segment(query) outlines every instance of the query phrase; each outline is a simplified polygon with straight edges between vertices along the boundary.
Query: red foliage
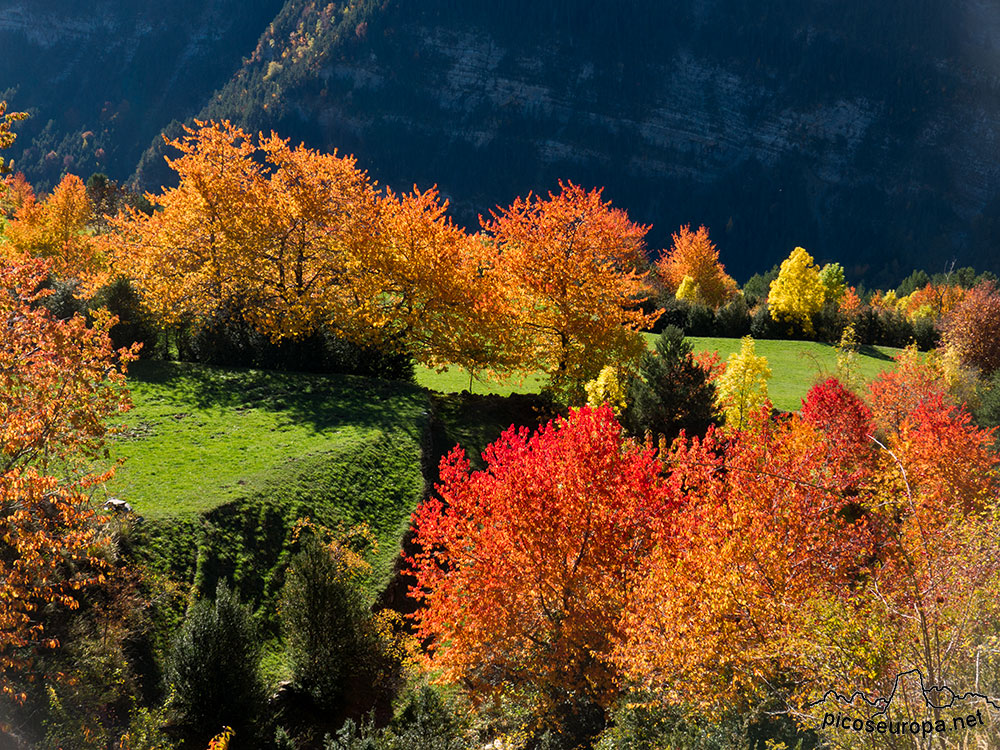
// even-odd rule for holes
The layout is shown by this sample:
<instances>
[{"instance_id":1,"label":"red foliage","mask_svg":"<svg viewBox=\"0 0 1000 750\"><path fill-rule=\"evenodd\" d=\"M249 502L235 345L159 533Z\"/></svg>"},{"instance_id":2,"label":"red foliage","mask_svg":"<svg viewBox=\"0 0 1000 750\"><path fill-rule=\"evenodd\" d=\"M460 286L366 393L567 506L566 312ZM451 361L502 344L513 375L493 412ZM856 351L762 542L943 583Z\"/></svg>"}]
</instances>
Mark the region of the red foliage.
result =
<instances>
[{"instance_id":1,"label":"red foliage","mask_svg":"<svg viewBox=\"0 0 1000 750\"><path fill-rule=\"evenodd\" d=\"M579 691L605 706L617 690L612 669L607 660L638 561L652 549L655 531L674 508L676 494L661 479L661 466L654 453L625 438L608 405L595 409L584 407L530 435L526 429L509 429L483 453L487 470L472 473L463 452L457 448L442 461L438 495L425 502L413 516L420 551L409 561L418 583L410 592L426 605L416 613L419 635L434 640L432 664L442 669L445 678L458 679L480 694L500 692L508 685L538 690L542 699L558 700L565 691Z\"/></svg>"},{"instance_id":2,"label":"red foliage","mask_svg":"<svg viewBox=\"0 0 1000 750\"><path fill-rule=\"evenodd\" d=\"M942 320L944 342L955 349L964 363L976 367L984 373L991 373L1000 368L1000 292L992 281L984 281L969 291L961 302L956 305Z\"/></svg>"},{"instance_id":3,"label":"red foliage","mask_svg":"<svg viewBox=\"0 0 1000 750\"><path fill-rule=\"evenodd\" d=\"M812 387L803 401L801 412L802 420L822 430L835 442L851 452L866 453L872 446L869 436L874 429L871 411L865 403L855 394L847 389L835 378L831 378Z\"/></svg>"}]
</instances>

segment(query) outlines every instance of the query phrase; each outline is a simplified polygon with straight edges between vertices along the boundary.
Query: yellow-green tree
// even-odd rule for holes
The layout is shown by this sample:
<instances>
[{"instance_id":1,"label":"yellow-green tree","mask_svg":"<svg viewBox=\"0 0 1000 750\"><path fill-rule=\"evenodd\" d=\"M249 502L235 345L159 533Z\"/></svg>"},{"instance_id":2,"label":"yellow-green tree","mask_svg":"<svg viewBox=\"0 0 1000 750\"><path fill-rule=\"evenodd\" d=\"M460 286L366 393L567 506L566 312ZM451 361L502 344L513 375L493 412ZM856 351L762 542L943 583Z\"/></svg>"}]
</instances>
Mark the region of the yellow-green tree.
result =
<instances>
[{"instance_id":1,"label":"yellow-green tree","mask_svg":"<svg viewBox=\"0 0 1000 750\"><path fill-rule=\"evenodd\" d=\"M762 407L770 404L767 383L772 374L765 356L756 355L754 339L746 335L742 340L741 352L730 354L725 370L716 380L717 401L725 417L725 426L728 431L739 431L748 426Z\"/></svg>"},{"instance_id":2,"label":"yellow-green tree","mask_svg":"<svg viewBox=\"0 0 1000 750\"><path fill-rule=\"evenodd\" d=\"M626 408L626 401L625 392L617 373L617 369L612 365L606 365L601 371L597 378L586 383L585 388L587 395L587 404L593 407L599 407L605 403L609 404L616 416L620 416Z\"/></svg>"},{"instance_id":3,"label":"yellow-green tree","mask_svg":"<svg viewBox=\"0 0 1000 750\"><path fill-rule=\"evenodd\" d=\"M838 263L827 263L819 272L819 277L824 289L824 293L825 301L838 302L845 294L847 289L845 279L844 268Z\"/></svg>"},{"instance_id":4,"label":"yellow-green tree","mask_svg":"<svg viewBox=\"0 0 1000 750\"><path fill-rule=\"evenodd\" d=\"M768 298L768 305L772 318L776 321L800 326L806 334L813 334L812 315L821 309L826 297L825 288L820 278L820 274L811 255L803 248L797 246L787 259L782 262L778 277L771 283Z\"/></svg>"}]
</instances>

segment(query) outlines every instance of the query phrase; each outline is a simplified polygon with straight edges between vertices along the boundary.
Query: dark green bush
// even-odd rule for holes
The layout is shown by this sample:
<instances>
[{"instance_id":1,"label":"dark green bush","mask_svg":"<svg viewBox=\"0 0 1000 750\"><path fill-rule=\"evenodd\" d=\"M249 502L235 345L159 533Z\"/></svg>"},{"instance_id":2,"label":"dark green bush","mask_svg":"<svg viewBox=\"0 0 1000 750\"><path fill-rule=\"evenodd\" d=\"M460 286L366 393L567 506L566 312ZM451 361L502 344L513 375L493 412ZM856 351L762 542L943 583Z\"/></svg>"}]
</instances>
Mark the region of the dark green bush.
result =
<instances>
[{"instance_id":1,"label":"dark green bush","mask_svg":"<svg viewBox=\"0 0 1000 750\"><path fill-rule=\"evenodd\" d=\"M285 643L291 661L295 683L311 696L318 707L335 710L350 709L352 713L365 713L379 701L391 696L398 685L399 665L371 610L364 591L355 553L338 543L325 545L312 533L303 538L302 548L293 558L286 575L279 606Z\"/></svg>"},{"instance_id":2,"label":"dark green bush","mask_svg":"<svg viewBox=\"0 0 1000 750\"><path fill-rule=\"evenodd\" d=\"M706 336L719 335L714 332L715 326L715 318L712 309L703 304L697 303L690 305L687 312L687 319L684 327L684 331L687 335L696 336Z\"/></svg>"},{"instance_id":3,"label":"dark green bush","mask_svg":"<svg viewBox=\"0 0 1000 750\"><path fill-rule=\"evenodd\" d=\"M740 338L750 333L751 320L749 308L743 294L739 294L726 305L722 307L715 313L714 336L733 338Z\"/></svg>"},{"instance_id":4,"label":"dark green bush","mask_svg":"<svg viewBox=\"0 0 1000 750\"><path fill-rule=\"evenodd\" d=\"M836 303L827 301L823 306L813 317L813 323L816 340L835 344L839 342L848 322L846 316L841 313Z\"/></svg>"},{"instance_id":5,"label":"dark green bush","mask_svg":"<svg viewBox=\"0 0 1000 750\"><path fill-rule=\"evenodd\" d=\"M756 339L773 339L786 338L785 327L779 324L771 318L769 309L766 303L759 305L752 315L750 329L750 335Z\"/></svg>"},{"instance_id":6,"label":"dark green bush","mask_svg":"<svg viewBox=\"0 0 1000 750\"><path fill-rule=\"evenodd\" d=\"M287 339L277 343L255 329L246 319L241 309L222 308L209 323L188 334L183 344L184 353L194 361L216 365L304 372L353 374L386 379L412 381L414 376L413 362L408 355L392 348L361 346L337 336L333 331L321 329L299 339Z\"/></svg>"},{"instance_id":7,"label":"dark green bush","mask_svg":"<svg viewBox=\"0 0 1000 750\"><path fill-rule=\"evenodd\" d=\"M260 673L261 644L249 608L239 602L238 595L224 583L219 583L214 602L202 598L192 605L174 641L167 665L167 681L173 692L173 723L180 738L194 747L203 747L227 725L237 732L232 748L253 748L264 704L265 690Z\"/></svg>"},{"instance_id":8,"label":"dark green bush","mask_svg":"<svg viewBox=\"0 0 1000 750\"><path fill-rule=\"evenodd\" d=\"M160 338L159 331L151 314L145 309L137 292L131 282L123 277L119 277L100 289L89 304L90 309L104 308L118 317L118 323L110 330L110 337L115 348L127 347L135 343L141 343L140 357L147 358L155 356Z\"/></svg>"},{"instance_id":9,"label":"dark green bush","mask_svg":"<svg viewBox=\"0 0 1000 750\"><path fill-rule=\"evenodd\" d=\"M715 404L715 388L708 380L707 374L691 357L692 347L678 327L668 327L657 339L654 352L647 352L641 361L638 374L629 383L627 407L622 419L632 434L641 437L648 431L655 435L661 434L672 440L683 429L688 435L704 433L710 424L718 423L719 417Z\"/></svg>"},{"instance_id":10,"label":"dark green bush","mask_svg":"<svg viewBox=\"0 0 1000 750\"><path fill-rule=\"evenodd\" d=\"M438 691L428 686L423 686L407 695L403 705L389 726L378 729L371 720L357 723L349 719L335 737L328 737L324 745L324 750L464 750L472 745L466 738L468 730L468 712L463 713L443 699Z\"/></svg>"},{"instance_id":11,"label":"dark green bush","mask_svg":"<svg viewBox=\"0 0 1000 750\"><path fill-rule=\"evenodd\" d=\"M928 351L938 346L940 339L940 333L932 320L928 318L919 318L913 325L914 338L918 347L922 351Z\"/></svg>"}]
</instances>

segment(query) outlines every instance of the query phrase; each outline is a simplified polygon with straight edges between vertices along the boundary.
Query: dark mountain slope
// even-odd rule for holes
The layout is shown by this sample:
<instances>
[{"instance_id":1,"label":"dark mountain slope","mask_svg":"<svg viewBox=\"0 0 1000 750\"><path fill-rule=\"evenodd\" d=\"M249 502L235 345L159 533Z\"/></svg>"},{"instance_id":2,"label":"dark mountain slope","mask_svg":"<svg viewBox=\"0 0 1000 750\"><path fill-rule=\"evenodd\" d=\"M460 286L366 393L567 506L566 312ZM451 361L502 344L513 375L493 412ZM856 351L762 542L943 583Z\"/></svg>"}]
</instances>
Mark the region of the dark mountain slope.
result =
<instances>
[{"instance_id":1,"label":"dark mountain slope","mask_svg":"<svg viewBox=\"0 0 1000 750\"><path fill-rule=\"evenodd\" d=\"M256 129L272 128L315 146L354 151L377 178L396 187L437 184L453 198L459 218L474 227L477 213L531 190L549 191L560 177L607 187L606 196L655 227L652 239L661 244L680 222L709 223L732 270L740 277L769 266L800 243L824 259L839 258L872 281L892 281L915 265L935 270L952 258L996 270L1000 175L995 156L998 143L1000 10L986 0L759 0L697 0L597 3L510 0L498 5L442 0L354 3L350 9L291 0L241 72L202 114L234 117ZM152 183L163 173L143 172Z\"/></svg>"},{"instance_id":2,"label":"dark mountain slope","mask_svg":"<svg viewBox=\"0 0 1000 750\"><path fill-rule=\"evenodd\" d=\"M785 257L794 245L803 245L821 259L838 259L871 284L895 282L915 266L940 270L951 260L1000 271L1000 203L1000 8L991 0L706 0L624 0L620 2L396 0L250 2L184 0L163 10L137 3L99 3L86 15L69 2L0 2L0 81L22 80L14 106L42 108L19 140L30 177L51 177L66 166L85 175L96 167L120 177L135 169L139 140L148 147L137 172L138 183L154 189L170 178L154 135L171 120L191 117L228 117L254 130L273 129L319 148L354 152L377 179L396 188L437 183L453 200L458 219L474 228L478 214L528 191L553 190L559 177L606 188L605 195L641 221L653 223L652 243L661 246L680 222L708 223L733 274L744 277ZM36 77L26 81L28 65L12 59L41 60Z\"/></svg>"},{"instance_id":3,"label":"dark mountain slope","mask_svg":"<svg viewBox=\"0 0 1000 750\"><path fill-rule=\"evenodd\" d=\"M66 0L0 0L0 98L7 98L13 108L29 111L33 117L18 128L20 134L12 157L38 186L47 187L67 170L86 177L99 170L120 178L128 177L151 140L174 118L186 119L199 111L213 91L225 84L240 66L262 31L282 6L282 0L175 0L168 2L98 0L89 4Z\"/></svg>"}]
</instances>

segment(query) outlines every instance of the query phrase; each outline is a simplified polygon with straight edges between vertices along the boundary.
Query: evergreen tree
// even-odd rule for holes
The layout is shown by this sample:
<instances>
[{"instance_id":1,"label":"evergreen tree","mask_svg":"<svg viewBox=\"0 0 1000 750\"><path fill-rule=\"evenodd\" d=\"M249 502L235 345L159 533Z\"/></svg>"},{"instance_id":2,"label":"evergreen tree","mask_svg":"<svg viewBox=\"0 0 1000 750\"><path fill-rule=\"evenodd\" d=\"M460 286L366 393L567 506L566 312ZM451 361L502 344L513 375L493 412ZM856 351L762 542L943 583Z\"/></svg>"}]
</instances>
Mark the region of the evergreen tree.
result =
<instances>
[{"instance_id":1,"label":"evergreen tree","mask_svg":"<svg viewBox=\"0 0 1000 750\"><path fill-rule=\"evenodd\" d=\"M719 424L719 416L715 403L715 389L709 378L709 374L694 360L690 343L685 340L682 330L674 326L668 326L656 341L655 352L648 352L641 362L638 375L630 382L628 404L624 422L634 435L641 436L648 432L665 435L671 441L682 429L688 434L703 434L711 423Z\"/></svg>"}]
</instances>

